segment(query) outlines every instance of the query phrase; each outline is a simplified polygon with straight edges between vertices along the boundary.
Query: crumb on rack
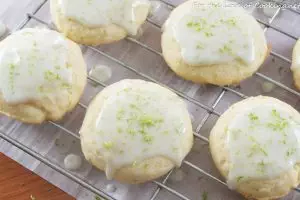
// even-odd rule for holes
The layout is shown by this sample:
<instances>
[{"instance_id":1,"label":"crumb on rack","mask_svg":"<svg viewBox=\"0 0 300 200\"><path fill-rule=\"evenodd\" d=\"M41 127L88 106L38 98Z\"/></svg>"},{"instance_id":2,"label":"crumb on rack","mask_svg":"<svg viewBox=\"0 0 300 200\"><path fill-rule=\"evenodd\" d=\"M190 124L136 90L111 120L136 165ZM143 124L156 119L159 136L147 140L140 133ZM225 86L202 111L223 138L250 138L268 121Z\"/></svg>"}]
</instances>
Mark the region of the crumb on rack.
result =
<instances>
[{"instance_id":1,"label":"crumb on rack","mask_svg":"<svg viewBox=\"0 0 300 200\"><path fill-rule=\"evenodd\" d=\"M105 200L105 199L99 196L95 195L95 198L93 199L98 200Z\"/></svg>"},{"instance_id":2,"label":"crumb on rack","mask_svg":"<svg viewBox=\"0 0 300 200\"><path fill-rule=\"evenodd\" d=\"M205 190L202 194L202 200L208 200L208 194Z\"/></svg>"}]
</instances>

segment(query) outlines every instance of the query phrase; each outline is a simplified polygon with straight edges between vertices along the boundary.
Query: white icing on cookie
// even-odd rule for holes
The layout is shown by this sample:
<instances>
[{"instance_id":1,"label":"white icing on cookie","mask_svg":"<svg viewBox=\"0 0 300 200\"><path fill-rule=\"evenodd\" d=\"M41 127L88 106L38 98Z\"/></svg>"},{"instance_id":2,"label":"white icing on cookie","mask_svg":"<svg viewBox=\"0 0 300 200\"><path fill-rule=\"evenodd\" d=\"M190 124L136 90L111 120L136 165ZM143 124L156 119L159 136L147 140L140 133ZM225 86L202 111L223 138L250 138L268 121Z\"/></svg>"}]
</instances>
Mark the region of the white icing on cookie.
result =
<instances>
[{"instance_id":1,"label":"white icing on cookie","mask_svg":"<svg viewBox=\"0 0 300 200\"><path fill-rule=\"evenodd\" d=\"M32 100L37 100L46 96L51 99L55 99L57 95L62 95L62 91L70 95L72 80L72 68L68 64L68 42L62 35L56 32L45 29L34 29L28 28L14 33L0 43L0 91L5 101L9 103L20 103Z\"/></svg>"},{"instance_id":2,"label":"white icing on cookie","mask_svg":"<svg viewBox=\"0 0 300 200\"><path fill-rule=\"evenodd\" d=\"M121 86L109 88L107 95L104 90L105 100L99 111L99 115L96 121L94 129L98 132L89 136L82 135L82 138L85 143L95 143L100 148L96 152L101 152L106 164L106 175L110 180L113 176L115 171L120 168L127 165L137 166L142 161L155 156L163 156L173 161L176 166L180 166L182 161L186 155L183 143L188 134L193 134L185 128L191 126L189 120L187 120L188 113L185 103L175 94L165 88L153 83L137 80L126 82Z\"/></svg>"},{"instance_id":3,"label":"white icing on cookie","mask_svg":"<svg viewBox=\"0 0 300 200\"><path fill-rule=\"evenodd\" d=\"M171 33L179 44L181 49L181 54L186 63L193 65L206 65L227 63L234 60L239 60L247 64L252 63L255 59L254 37L248 22L252 18L243 8L236 6L227 7L217 3L206 4L196 1L190 1L183 4L174 11L164 26L164 30Z\"/></svg>"},{"instance_id":4,"label":"white icing on cookie","mask_svg":"<svg viewBox=\"0 0 300 200\"><path fill-rule=\"evenodd\" d=\"M289 114L287 110L276 104L266 104L253 106L242 111L233 118L226 131L228 131L228 144L230 159L228 181L229 187L235 188L238 183L242 181L259 179L260 180L278 176L283 173L293 168L296 163L300 160L300 127Z\"/></svg>"},{"instance_id":5,"label":"white icing on cookie","mask_svg":"<svg viewBox=\"0 0 300 200\"><path fill-rule=\"evenodd\" d=\"M150 2L147 0L59 0L59 4L61 8L62 13L67 17L85 25L91 27L98 27L111 24L116 24L122 27L127 30L130 34L134 35L138 32L139 26L137 17L139 10L138 12L138 8L142 6L149 7L150 9Z\"/></svg>"}]
</instances>

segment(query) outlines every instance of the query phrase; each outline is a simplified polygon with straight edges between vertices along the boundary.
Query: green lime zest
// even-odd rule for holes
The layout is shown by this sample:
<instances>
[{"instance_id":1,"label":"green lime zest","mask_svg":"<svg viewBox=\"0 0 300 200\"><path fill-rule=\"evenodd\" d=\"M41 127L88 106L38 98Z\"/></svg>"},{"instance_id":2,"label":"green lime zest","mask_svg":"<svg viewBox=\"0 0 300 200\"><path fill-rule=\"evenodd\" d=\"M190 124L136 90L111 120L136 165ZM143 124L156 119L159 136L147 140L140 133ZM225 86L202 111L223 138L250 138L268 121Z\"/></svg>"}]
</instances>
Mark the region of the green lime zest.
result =
<instances>
[{"instance_id":1,"label":"green lime zest","mask_svg":"<svg viewBox=\"0 0 300 200\"><path fill-rule=\"evenodd\" d=\"M105 142L104 141L103 145L106 150L111 150L113 146L113 142L109 141Z\"/></svg>"},{"instance_id":2,"label":"green lime zest","mask_svg":"<svg viewBox=\"0 0 300 200\"><path fill-rule=\"evenodd\" d=\"M149 144L151 144L153 141L154 137L150 135L147 134L143 136L143 141Z\"/></svg>"},{"instance_id":3,"label":"green lime zest","mask_svg":"<svg viewBox=\"0 0 300 200\"><path fill-rule=\"evenodd\" d=\"M253 113L249 113L248 118L249 116L250 121L255 121L259 120L259 117Z\"/></svg>"}]
</instances>

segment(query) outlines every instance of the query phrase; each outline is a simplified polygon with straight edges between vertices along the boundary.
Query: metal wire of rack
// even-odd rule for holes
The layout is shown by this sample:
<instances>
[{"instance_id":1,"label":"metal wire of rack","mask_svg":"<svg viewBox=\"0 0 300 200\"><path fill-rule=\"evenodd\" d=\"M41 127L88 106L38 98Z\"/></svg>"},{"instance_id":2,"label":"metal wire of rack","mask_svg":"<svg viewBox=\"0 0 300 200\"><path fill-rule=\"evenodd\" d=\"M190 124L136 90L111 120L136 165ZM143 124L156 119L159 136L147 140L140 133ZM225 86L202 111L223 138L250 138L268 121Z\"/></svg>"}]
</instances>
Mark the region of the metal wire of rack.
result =
<instances>
[{"instance_id":1,"label":"metal wire of rack","mask_svg":"<svg viewBox=\"0 0 300 200\"><path fill-rule=\"evenodd\" d=\"M16 140L4 133L0 131L0 138L1 138L22 150L36 159L69 178L80 185L98 195L107 199L115 199L115 198L103 190L98 188L76 176L65 169L55 164L45 157ZM198 125L194 133L195 137L207 143L209 142L208 138L201 135L200 130L212 114L218 117L222 114L214 110L222 99L226 92L230 92L243 99L248 96L238 91L233 88L224 86L212 105L211 107L206 105L195 99L186 95L183 93L175 89L171 89L181 97L206 110L207 113ZM164 86L166 86L155 79L141 72L106 53L92 46L85 46L89 49L111 60L146 79ZM182 199L187 200L191 200L187 196L167 186L166 184L173 171L172 169L161 182L157 181L152 181L158 186L152 195L150 199L155 200L160 190L164 189ZM21 24L17 26L17 30L21 29L32 19L47 26L51 29L55 29L51 25L35 16L35 15L48 0L43 0L32 13L27 13L27 16ZM261 20L257 19L258 22L265 26L264 32L271 28L297 41L298 38L272 25L273 20L276 18L281 8L278 8L277 10L271 18L268 23ZM261 73L257 72L255 75L262 79L266 80L283 89L299 97L300 97L300 93L277 81ZM183 164L225 186L228 186L225 182L212 175L194 164L184 159ZM127 40L146 49L147 50L162 57L162 53L135 39L131 37L126 37ZM81 140L78 134L64 127L53 121L49 121L49 123L75 138ZM284 56L275 52L271 51L271 55L291 64L291 60ZM89 76L88 77L89 80L106 88L107 85ZM156 28L160 29L161 25L148 18L147 21ZM165 0L159 0L166 5L172 10L175 6ZM78 105L86 110L87 105L80 103ZM291 11L300 14L298 10L288 9ZM295 191L300 192L300 188L294 188Z\"/></svg>"}]
</instances>

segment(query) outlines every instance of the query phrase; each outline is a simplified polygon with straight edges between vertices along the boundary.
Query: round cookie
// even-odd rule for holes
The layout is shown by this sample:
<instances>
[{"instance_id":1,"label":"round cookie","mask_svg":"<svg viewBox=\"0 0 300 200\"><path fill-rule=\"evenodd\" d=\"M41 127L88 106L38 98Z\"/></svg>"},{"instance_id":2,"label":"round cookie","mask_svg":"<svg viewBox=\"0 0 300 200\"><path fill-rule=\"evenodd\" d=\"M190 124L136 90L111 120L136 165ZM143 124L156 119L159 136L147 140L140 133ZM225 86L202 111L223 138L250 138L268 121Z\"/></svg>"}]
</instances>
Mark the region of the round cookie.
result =
<instances>
[{"instance_id":1,"label":"round cookie","mask_svg":"<svg viewBox=\"0 0 300 200\"><path fill-rule=\"evenodd\" d=\"M150 2L147 0L93 0L88 1L76 0L50 0L50 8L52 19L58 30L77 43L89 45L97 45L111 43L125 38L128 34L133 35L137 35L139 29L146 19L150 11Z\"/></svg>"},{"instance_id":2,"label":"round cookie","mask_svg":"<svg viewBox=\"0 0 300 200\"><path fill-rule=\"evenodd\" d=\"M291 69L293 73L294 83L296 87L300 90L300 40L298 40L294 47L293 52L292 60L292 64Z\"/></svg>"},{"instance_id":3,"label":"round cookie","mask_svg":"<svg viewBox=\"0 0 300 200\"><path fill-rule=\"evenodd\" d=\"M255 73L264 61L268 53L267 45L263 30L255 19L242 8L237 6L225 6L228 1L216 0L189 0L173 10L165 24L164 24L161 44L164 58L171 69L177 74L185 79L198 83L206 83L218 85L226 85L237 84Z\"/></svg>"},{"instance_id":4,"label":"round cookie","mask_svg":"<svg viewBox=\"0 0 300 200\"><path fill-rule=\"evenodd\" d=\"M60 33L46 29L37 29L27 28L16 32L0 42L0 113L28 123L41 123L46 120L58 120L62 118L66 112L71 111L78 102L85 86L86 82L86 66L80 49L78 45L62 36Z\"/></svg>"},{"instance_id":5,"label":"round cookie","mask_svg":"<svg viewBox=\"0 0 300 200\"><path fill-rule=\"evenodd\" d=\"M218 120L211 132L209 140L211 153L214 161L221 174L226 178L229 188L236 190L245 196L246 198L262 200L269 200L285 196L293 187L297 187L300 181L299 175L300 167L300 147L299 143L300 129L300 116L298 112L289 105L281 101L271 97L258 96L249 98L239 102L230 107Z\"/></svg>"},{"instance_id":6,"label":"round cookie","mask_svg":"<svg viewBox=\"0 0 300 200\"><path fill-rule=\"evenodd\" d=\"M113 84L102 90L92 101L87 111L80 133L82 150L87 160L95 166L105 172L108 179L115 179L122 182L133 184L145 182L159 177L165 174L175 166L179 167L182 161L191 149L193 142L193 134L192 127L188 112L185 103L175 94L169 90L154 83L148 82L141 80L129 80L127 79Z\"/></svg>"}]
</instances>

